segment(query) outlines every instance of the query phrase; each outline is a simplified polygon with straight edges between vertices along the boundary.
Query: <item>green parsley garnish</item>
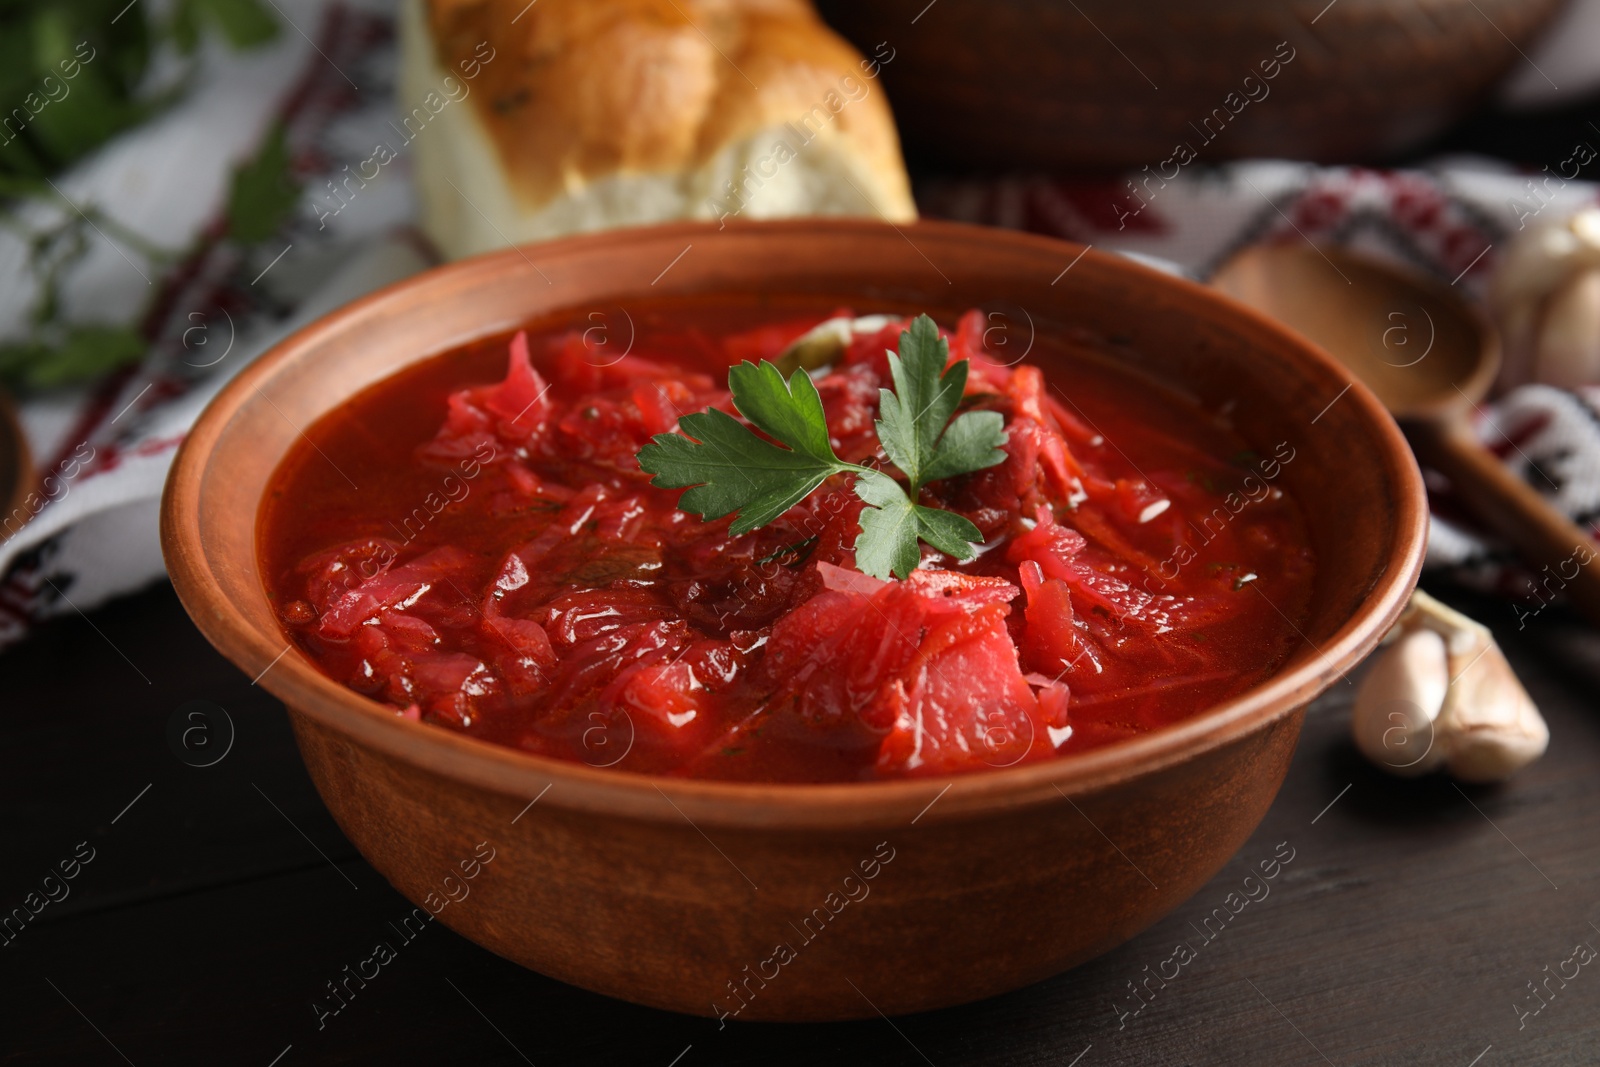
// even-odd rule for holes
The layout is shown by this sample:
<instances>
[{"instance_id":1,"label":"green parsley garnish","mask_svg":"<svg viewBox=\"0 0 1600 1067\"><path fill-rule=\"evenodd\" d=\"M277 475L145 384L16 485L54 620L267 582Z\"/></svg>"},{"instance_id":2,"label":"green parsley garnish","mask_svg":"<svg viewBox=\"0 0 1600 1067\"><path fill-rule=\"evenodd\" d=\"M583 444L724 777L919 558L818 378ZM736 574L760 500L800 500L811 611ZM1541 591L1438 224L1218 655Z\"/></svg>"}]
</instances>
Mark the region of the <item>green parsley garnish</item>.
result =
<instances>
[{"instance_id":1,"label":"green parsley garnish","mask_svg":"<svg viewBox=\"0 0 1600 1067\"><path fill-rule=\"evenodd\" d=\"M950 349L929 317L921 314L900 337L899 354L888 353L894 390L881 389L877 434L890 461L907 480L906 485L880 470L841 461L832 450L821 400L808 374L799 370L786 380L774 364L744 362L729 369L729 386L736 409L771 442L719 409L684 415L678 423L683 433L658 434L637 453L641 468L656 476L651 483L662 488L686 488L678 507L710 520L738 512L729 532L737 536L764 526L804 499L833 474L855 473L855 492L866 504L855 546L857 568L874 578L907 577L920 563L919 540L958 560L971 559L982 532L962 515L914 503L921 488L928 483L992 466L1005 460L1003 418L997 411L969 411L951 420L962 399L969 367L965 359L945 369Z\"/></svg>"}]
</instances>

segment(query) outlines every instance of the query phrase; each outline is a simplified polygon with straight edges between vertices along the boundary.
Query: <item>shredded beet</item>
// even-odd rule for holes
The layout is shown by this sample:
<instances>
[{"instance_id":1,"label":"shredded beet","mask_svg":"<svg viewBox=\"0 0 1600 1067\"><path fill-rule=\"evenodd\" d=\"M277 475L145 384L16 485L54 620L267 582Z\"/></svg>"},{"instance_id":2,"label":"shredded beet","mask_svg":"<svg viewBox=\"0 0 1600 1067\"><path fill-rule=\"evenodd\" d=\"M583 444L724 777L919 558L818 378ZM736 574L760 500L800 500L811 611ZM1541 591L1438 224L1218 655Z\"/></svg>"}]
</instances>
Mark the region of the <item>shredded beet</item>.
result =
<instances>
[{"instance_id":1,"label":"shredded beet","mask_svg":"<svg viewBox=\"0 0 1600 1067\"><path fill-rule=\"evenodd\" d=\"M582 329L519 333L497 350L504 376L482 385L489 346L466 350L381 383L309 430L309 443L285 461L263 516L264 566L288 633L327 673L409 717L529 751L625 770L725 779L824 781L952 774L1054 758L1175 722L1260 680L1294 648L1313 569L1298 510L1277 488L1293 447L1251 455L1227 427L1183 399L1080 350L1054 354L1050 381L1037 364L1007 365L983 349L984 316L970 311L950 334L951 358L971 361L964 407L1001 412L1009 435L1003 464L925 487L922 502L966 515L986 536L976 559L959 565L924 544L922 566L905 581L880 582L853 569L861 503L842 474L763 529L742 537L676 509L677 492L653 488L633 457L652 435L672 431L681 415L713 405L733 414L722 373L730 362L774 357L819 317L751 322L751 329L708 330L706 312L667 308L628 350L598 350ZM837 455L856 464L884 459L872 427L902 320L871 336L857 336L836 366L814 376Z\"/></svg>"}]
</instances>

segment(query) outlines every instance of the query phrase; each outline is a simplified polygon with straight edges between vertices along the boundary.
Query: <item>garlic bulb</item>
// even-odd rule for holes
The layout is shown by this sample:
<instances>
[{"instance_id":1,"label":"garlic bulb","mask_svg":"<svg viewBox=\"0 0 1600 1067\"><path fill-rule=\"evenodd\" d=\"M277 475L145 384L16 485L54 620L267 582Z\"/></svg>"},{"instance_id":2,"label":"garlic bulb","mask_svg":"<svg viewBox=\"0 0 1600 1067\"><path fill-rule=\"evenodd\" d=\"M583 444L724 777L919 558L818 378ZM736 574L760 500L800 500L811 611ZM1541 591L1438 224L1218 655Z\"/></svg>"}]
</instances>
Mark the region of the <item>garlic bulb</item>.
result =
<instances>
[{"instance_id":1,"label":"garlic bulb","mask_svg":"<svg viewBox=\"0 0 1600 1067\"><path fill-rule=\"evenodd\" d=\"M1358 747L1373 763L1399 776L1416 776L1441 767L1463 782L1501 781L1541 756L1549 743L1548 728L1487 628L1418 590L1376 656L1356 695L1351 731Z\"/></svg>"},{"instance_id":2,"label":"garlic bulb","mask_svg":"<svg viewBox=\"0 0 1600 1067\"><path fill-rule=\"evenodd\" d=\"M1564 388L1587 384L1600 384L1600 267L1577 272L1548 298L1540 324L1533 355L1533 377L1535 381Z\"/></svg>"},{"instance_id":3,"label":"garlic bulb","mask_svg":"<svg viewBox=\"0 0 1600 1067\"><path fill-rule=\"evenodd\" d=\"M1600 384L1600 207L1590 206L1566 218L1537 222L1517 236L1496 275L1491 301L1505 342L1501 384L1511 387L1533 381L1565 387L1581 384Z\"/></svg>"}]
</instances>

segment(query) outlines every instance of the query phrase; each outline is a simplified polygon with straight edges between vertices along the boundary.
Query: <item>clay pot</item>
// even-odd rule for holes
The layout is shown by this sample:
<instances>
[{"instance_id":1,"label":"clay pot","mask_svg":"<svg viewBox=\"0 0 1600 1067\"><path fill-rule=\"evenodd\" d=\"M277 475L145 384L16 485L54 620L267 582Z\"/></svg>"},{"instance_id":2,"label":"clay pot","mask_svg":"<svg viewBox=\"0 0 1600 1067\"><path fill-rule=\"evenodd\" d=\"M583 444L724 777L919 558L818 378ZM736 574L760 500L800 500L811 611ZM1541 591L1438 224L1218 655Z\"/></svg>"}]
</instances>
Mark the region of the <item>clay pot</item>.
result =
<instances>
[{"instance_id":1,"label":"clay pot","mask_svg":"<svg viewBox=\"0 0 1600 1067\"><path fill-rule=\"evenodd\" d=\"M731 226L681 225L595 235L504 251L433 270L346 307L284 341L229 383L195 426L174 464L163 504L163 542L172 579L197 625L222 652L285 701L309 772L340 826L372 865L411 900L436 908L482 841L496 851L461 901L441 906L440 921L492 951L548 975L630 1001L709 1016L743 1007L739 1019L823 1020L918 1011L982 998L1062 971L1132 937L1198 890L1249 837L1285 776L1306 703L1360 660L1399 613L1420 569L1427 513L1419 473L1394 423L1368 392L1304 339L1211 291L1081 247L1038 237L955 225L799 220ZM276 466L303 428L395 369L553 311L624 305L645 295L814 298L819 311L923 308L949 323L965 308L1000 302L1042 335L1094 344L1214 405L1230 403L1237 429L1263 453L1285 440L1296 450L1278 483L1304 505L1319 570L1302 646L1274 676L1240 696L1176 726L1068 759L941 780L823 785L765 785L655 778L542 758L403 719L319 673L284 637L257 571L257 513Z\"/></svg>"},{"instance_id":2,"label":"clay pot","mask_svg":"<svg viewBox=\"0 0 1600 1067\"><path fill-rule=\"evenodd\" d=\"M0 541L11 537L36 514L26 504L37 486L29 448L11 401L4 391L0 391L0 509Z\"/></svg>"}]
</instances>

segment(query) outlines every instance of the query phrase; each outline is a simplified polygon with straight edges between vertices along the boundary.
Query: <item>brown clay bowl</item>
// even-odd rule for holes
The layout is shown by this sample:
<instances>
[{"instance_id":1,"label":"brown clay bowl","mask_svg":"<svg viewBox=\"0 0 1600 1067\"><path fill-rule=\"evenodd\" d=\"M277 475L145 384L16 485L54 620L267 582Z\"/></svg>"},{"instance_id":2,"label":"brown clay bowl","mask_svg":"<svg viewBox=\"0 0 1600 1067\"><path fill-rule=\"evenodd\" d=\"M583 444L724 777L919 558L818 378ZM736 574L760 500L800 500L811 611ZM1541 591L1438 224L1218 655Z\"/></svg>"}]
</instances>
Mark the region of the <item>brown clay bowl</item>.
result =
<instances>
[{"instance_id":1,"label":"brown clay bowl","mask_svg":"<svg viewBox=\"0 0 1600 1067\"><path fill-rule=\"evenodd\" d=\"M16 531L16 522L25 522L32 514L25 509L25 504L35 483L31 457L26 438L18 421L10 398L4 391L0 391L0 509L0 525L9 520L14 524L4 527L0 538L8 537Z\"/></svg>"},{"instance_id":2,"label":"brown clay bowl","mask_svg":"<svg viewBox=\"0 0 1600 1067\"><path fill-rule=\"evenodd\" d=\"M1022 234L931 222L902 229L861 220L800 220L731 226L677 225L534 244L438 268L352 304L287 339L234 379L200 418L176 460L163 501L162 538L171 577L196 624L226 656L284 700L311 776L344 833L397 890L479 945L549 976L630 1001L707 1016L737 1006L729 982L749 990L741 1019L822 1020L909 1012L971 1001L1053 975L1129 939L1197 891L1247 839L1273 800L1287 769L1307 702L1356 664L1400 612L1420 570L1426 515L1422 482L1402 436L1374 397L1308 341L1211 291L1075 245ZM1280 482L1305 508L1319 567L1303 647L1271 679L1182 724L1066 760L941 780L825 785L755 785L648 777L536 757L403 719L319 673L283 636L257 570L257 510L274 469L303 427L395 369L560 308L615 307L644 294L814 295L818 309L914 304L950 321L964 308L1001 301L1028 314L1041 334L1092 339L1213 405L1231 403L1237 427L1258 448L1288 440L1297 451ZM467 884L458 869L483 841L496 856ZM471 895L443 905L447 878ZM780 943L796 958L774 962Z\"/></svg>"},{"instance_id":3,"label":"brown clay bowl","mask_svg":"<svg viewBox=\"0 0 1600 1067\"><path fill-rule=\"evenodd\" d=\"M1564 0L1314 0L1142 0L937 0L818 0L823 17L867 55L890 59L878 73L892 103L907 153L914 161L955 168L1150 169L1170 179L1177 170L1162 165L1186 141L1202 163L1257 156L1346 163L1387 158L1441 131L1480 100L1562 8ZM1262 85L1260 63L1273 59L1281 41L1294 58ZM1225 109L1207 131L1199 129L1215 109Z\"/></svg>"}]
</instances>

